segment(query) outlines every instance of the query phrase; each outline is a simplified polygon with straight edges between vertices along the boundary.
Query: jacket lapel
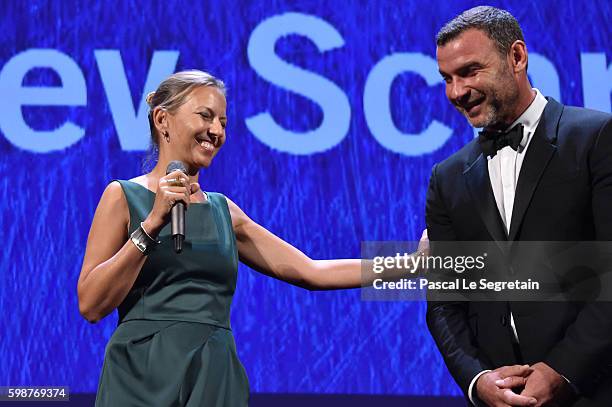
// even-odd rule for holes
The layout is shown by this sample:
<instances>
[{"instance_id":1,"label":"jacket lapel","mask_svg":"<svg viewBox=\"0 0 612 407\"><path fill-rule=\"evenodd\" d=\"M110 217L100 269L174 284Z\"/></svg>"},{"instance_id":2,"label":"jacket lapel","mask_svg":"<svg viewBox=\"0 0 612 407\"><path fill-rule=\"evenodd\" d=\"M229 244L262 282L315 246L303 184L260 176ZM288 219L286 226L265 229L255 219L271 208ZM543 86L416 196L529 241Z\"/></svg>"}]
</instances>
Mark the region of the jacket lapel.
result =
<instances>
[{"instance_id":1,"label":"jacket lapel","mask_svg":"<svg viewBox=\"0 0 612 407\"><path fill-rule=\"evenodd\" d=\"M507 239L504 226L498 210L489 178L487 160L480 152L474 162L466 168L463 174L469 191L476 208L492 238L496 241L506 241Z\"/></svg>"},{"instance_id":2,"label":"jacket lapel","mask_svg":"<svg viewBox=\"0 0 612 407\"><path fill-rule=\"evenodd\" d=\"M549 99L527 151L520 173L516 190L509 236L510 241L516 240L517 235L530 202L545 169L555 153L557 149L555 144L556 140L559 120L563 110L563 106L550 97Z\"/></svg>"}]
</instances>

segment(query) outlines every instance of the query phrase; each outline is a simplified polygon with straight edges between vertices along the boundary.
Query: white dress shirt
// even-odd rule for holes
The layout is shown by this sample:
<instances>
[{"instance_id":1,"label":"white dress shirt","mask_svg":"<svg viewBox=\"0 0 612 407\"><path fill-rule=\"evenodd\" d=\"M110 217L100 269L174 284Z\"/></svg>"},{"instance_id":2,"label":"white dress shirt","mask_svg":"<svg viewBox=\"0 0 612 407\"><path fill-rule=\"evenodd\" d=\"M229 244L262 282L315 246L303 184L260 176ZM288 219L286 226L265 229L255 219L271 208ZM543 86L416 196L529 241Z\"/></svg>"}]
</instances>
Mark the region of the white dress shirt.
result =
<instances>
[{"instance_id":1,"label":"white dress shirt","mask_svg":"<svg viewBox=\"0 0 612 407\"><path fill-rule=\"evenodd\" d=\"M536 129L547 102L546 98L535 88L536 96L527 109L507 128L510 129L519 123L523 125L523 137L517 151L508 146L501 148L494 157L487 157L489 177L497 206L505 228L506 235L509 235L516 189L523 161L530 144L532 136ZM486 370L481 372L473 378L468 389L468 396L471 402L474 403L472 392L477 379L490 370ZM510 322L515 342L519 344L519 338L512 313L510 313Z\"/></svg>"}]
</instances>

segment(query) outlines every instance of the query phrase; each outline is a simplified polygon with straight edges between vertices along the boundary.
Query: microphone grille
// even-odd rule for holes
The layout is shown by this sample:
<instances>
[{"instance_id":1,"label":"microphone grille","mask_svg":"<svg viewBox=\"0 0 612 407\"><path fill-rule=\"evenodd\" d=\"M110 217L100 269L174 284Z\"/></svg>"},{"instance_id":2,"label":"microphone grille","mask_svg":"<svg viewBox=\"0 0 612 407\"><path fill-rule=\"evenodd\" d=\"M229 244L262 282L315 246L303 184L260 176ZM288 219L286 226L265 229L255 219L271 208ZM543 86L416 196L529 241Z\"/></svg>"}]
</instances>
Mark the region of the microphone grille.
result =
<instances>
[{"instance_id":1,"label":"microphone grille","mask_svg":"<svg viewBox=\"0 0 612 407\"><path fill-rule=\"evenodd\" d=\"M168 165L166 171L166 175L176 170L180 170L184 173L188 173L187 172L185 165L181 161L175 160L177 161L171 161Z\"/></svg>"}]
</instances>

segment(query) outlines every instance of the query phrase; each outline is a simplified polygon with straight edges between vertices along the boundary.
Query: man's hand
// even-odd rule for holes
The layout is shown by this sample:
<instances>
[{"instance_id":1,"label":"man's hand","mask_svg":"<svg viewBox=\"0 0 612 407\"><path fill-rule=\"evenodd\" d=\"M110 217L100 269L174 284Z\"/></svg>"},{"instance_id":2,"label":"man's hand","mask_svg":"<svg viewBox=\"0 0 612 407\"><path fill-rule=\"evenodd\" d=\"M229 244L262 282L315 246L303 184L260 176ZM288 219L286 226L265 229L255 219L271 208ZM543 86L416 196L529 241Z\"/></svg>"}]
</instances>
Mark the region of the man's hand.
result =
<instances>
[{"instance_id":1,"label":"man's hand","mask_svg":"<svg viewBox=\"0 0 612 407\"><path fill-rule=\"evenodd\" d=\"M504 366L490 372L488 372L479 377L476 383L476 389L478 398L487 405L493 407L524 406L535 406L538 401L532 396L516 394L512 389L515 388L521 388L526 384L527 378L533 371L528 365L516 365L512 366Z\"/></svg>"},{"instance_id":2,"label":"man's hand","mask_svg":"<svg viewBox=\"0 0 612 407\"><path fill-rule=\"evenodd\" d=\"M531 366L534 372L527 378L524 390L520 394L524 396L536 398L538 402L535 407L545 406L562 406L570 401L574 392L568 382L559 374L549 366L542 361Z\"/></svg>"},{"instance_id":3,"label":"man's hand","mask_svg":"<svg viewBox=\"0 0 612 407\"><path fill-rule=\"evenodd\" d=\"M427 229L424 229L418 245L417 253L421 254L425 257L429 256L430 254L430 246L429 242Z\"/></svg>"}]
</instances>

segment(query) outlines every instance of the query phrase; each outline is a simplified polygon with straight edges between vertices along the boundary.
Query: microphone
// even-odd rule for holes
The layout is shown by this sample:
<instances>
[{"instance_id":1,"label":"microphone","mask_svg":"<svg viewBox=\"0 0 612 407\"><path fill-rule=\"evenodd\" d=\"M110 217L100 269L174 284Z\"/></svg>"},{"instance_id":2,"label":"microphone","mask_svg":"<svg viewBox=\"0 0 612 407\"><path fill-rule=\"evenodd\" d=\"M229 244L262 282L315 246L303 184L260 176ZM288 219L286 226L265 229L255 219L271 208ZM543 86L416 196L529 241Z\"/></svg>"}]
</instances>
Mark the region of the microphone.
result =
<instances>
[{"instance_id":1,"label":"microphone","mask_svg":"<svg viewBox=\"0 0 612 407\"><path fill-rule=\"evenodd\" d=\"M178 200L171 209L171 230L174 243L175 253L182 253L183 242L185 238L185 206L184 202ZM180 161L171 161L167 167L166 174L167 175L174 171L178 170L186 174L187 172L185 165Z\"/></svg>"}]
</instances>

